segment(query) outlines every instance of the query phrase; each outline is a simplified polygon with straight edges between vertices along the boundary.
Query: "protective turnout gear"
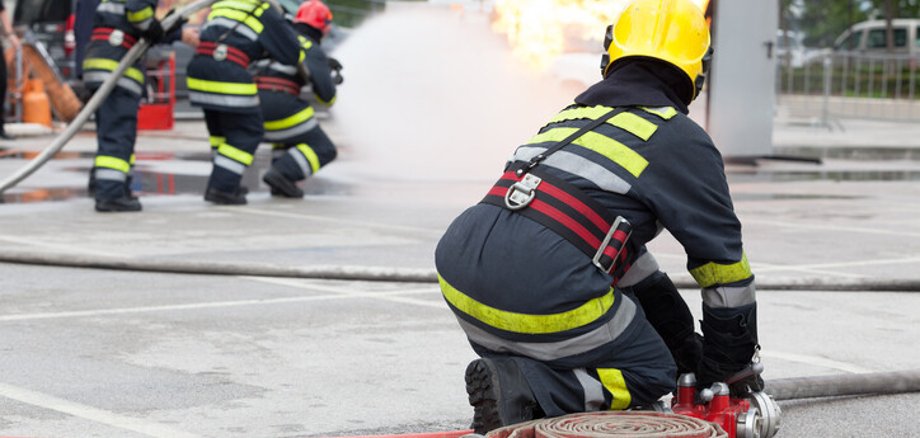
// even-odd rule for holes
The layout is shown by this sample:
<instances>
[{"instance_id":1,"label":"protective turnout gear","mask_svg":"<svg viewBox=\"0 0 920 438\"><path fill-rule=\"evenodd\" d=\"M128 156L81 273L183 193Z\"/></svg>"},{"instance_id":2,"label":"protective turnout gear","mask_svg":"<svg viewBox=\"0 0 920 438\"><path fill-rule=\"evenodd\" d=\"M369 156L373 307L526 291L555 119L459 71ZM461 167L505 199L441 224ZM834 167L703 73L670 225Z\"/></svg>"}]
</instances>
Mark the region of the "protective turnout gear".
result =
<instances>
[{"instance_id":1,"label":"protective turnout gear","mask_svg":"<svg viewBox=\"0 0 920 438\"><path fill-rule=\"evenodd\" d=\"M759 351L756 320L756 302L735 308L713 308L704 304L701 325L704 337L703 344L703 356L698 381L699 388L707 387L717 381L721 381L749 366L757 350ZM750 392L763 390L764 383L758 374L750 378L731 385L732 395L742 396Z\"/></svg>"},{"instance_id":2,"label":"protective turnout gear","mask_svg":"<svg viewBox=\"0 0 920 438\"><path fill-rule=\"evenodd\" d=\"M694 320L689 308L668 276L660 270L631 287L625 288L634 294L638 300L649 322L659 335L663 339L678 367L678 374L691 373L698 373L702 354L702 339L694 330Z\"/></svg>"},{"instance_id":3,"label":"protective turnout gear","mask_svg":"<svg viewBox=\"0 0 920 438\"><path fill-rule=\"evenodd\" d=\"M604 77L608 74L612 65L625 58L636 57L652 58L664 61L680 69L688 78L693 92L690 101L698 95L703 85L710 55L710 37L709 26L701 10L691 0L634 0L622 13L616 22L608 28L605 43L606 53L603 58L601 67Z\"/></svg>"},{"instance_id":4,"label":"protective turnout gear","mask_svg":"<svg viewBox=\"0 0 920 438\"><path fill-rule=\"evenodd\" d=\"M328 33L333 17L332 13L328 6L319 0L308 0L300 4L294 19L294 23L301 23L312 27L318 30L324 35Z\"/></svg>"},{"instance_id":5,"label":"protective turnout gear","mask_svg":"<svg viewBox=\"0 0 920 438\"><path fill-rule=\"evenodd\" d=\"M475 360L468 365L465 375L466 387L470 404L475 408L473 421L471 427L475 433L484 434L491 430L507 425L528 421L543 416L529 386L514 358L498 357L496 358L484 358Z\"/></svg>"},{"instance_id":6,"label":"protective turnout gear","mask_svg":"<svg viewBox=\"0 0 920 438\"><path fill-rule=\"evenodd\" d=\"M246 203L240 185L243 172L252 164L255 151L263 136L262 116L257 86L247 68L249 63L266 54L283 65L296 65L304 56L295 36L280 14L271 7L270 3L258 0L222 0L213 5L200 34L201 45L188 67L188 84L190 100L192 104L203 108L210 135L214 167L207 186L206 200L220 204L237 205Z\"/></svg>"},{"instance_id":7,"label":"protective turnout gear","mask_svg":"<svg viewBox=\"0 0 920 438\"><path fill-rule=\"evenodd\" d=\"M296 65L287 65L271 60L262 60L256 63L256 81L264 120L264 140L273 143L273 157L272 166L263 176L263 181L271 187L271 194L291 198L303 198L304 192L296 183L304 180L335 159L337 155L335 146L318 124L314 109L307 100L300 98L301 88L308 84L299 74ZM319 45L319 32L307 24L295 23L293 27L297 34L302 50L306 53L304 63L306 69L310 72L309 83L316 99L330 106L335 100L336 90L328 60Z\"/></svg>"},{"instance_id":8,"label":"protective turnout gear","mask_svg":"<svg viewBox=\"0 0 920 438\"><path fill-rule=\"evenodd\" d=\"M96 111L98 149L91 174L92 191L96 201L96 210L101 212L140 211L140 202L130 194L129 175L134 164L134 150L137 127L137 113L141 97L144 92L145 77L142 61L138 62L126 70L125 74L117 80L116 87ZM157 5L157 0L103 0L96 9L93 21L93 29L83 66L83 77L88 89L94 92L110 76L126 53L136 44L140 37L158 25L154 12ZM165 42L171 42L180 39L180 28L157 39Z\"/></svg>"}]
</instances>

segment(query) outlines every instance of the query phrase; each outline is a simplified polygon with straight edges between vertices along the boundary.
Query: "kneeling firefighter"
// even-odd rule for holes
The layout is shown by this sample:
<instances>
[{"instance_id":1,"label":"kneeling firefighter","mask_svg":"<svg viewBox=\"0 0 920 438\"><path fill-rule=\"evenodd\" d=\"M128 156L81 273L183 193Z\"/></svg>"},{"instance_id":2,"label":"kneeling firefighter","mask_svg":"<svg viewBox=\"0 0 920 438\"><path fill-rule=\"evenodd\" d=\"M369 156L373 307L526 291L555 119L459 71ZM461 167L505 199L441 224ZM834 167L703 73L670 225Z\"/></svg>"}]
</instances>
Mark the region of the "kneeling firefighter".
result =
<instances>
[{"instance_id":1,"label":"kneeling firefighter","mask_svg":"<svg viewBox=\"0 0 920 438\"><path fill-rule=\"evenodd\" d=\"M246 204L245 189L240 187L242 175L254 159L253 155L263 137L263 123L257 87L248 69L251 63L263 56L265 52L273 59L284 65L297 65L305 56L295 35L279 12L273 9L270 3L259 0L223 0L214 4L201 33L201 42L188 68L188 85L191 103L204 109L206 125L210 134L210 142L214 151L213 166L204 197L209 202L226 205Z\"/></svg>"},{"instance_id":2,"label":"kneeling firefighter","mask_svg":"<svg viewBox=\"0 0 920 438\"><path fill-rule=\"evenodd\" d=\"M142 62L138 61L135 65L128 68L123 77L117 81L117 85L96 111L97 136L98 148L90 176L90 190L95 198L95 210L102 212L141 211L141 205L130 189L130 172L134 162L134 150L137 131L137 117L140 101L145 91L145 75ZM164 30L155 16L157 0L103 0L95 10L91 37L82 66L84 82L89 90L95 92L117 67L120 61L141 36L152 44L170 43L179 39L194 47L198 42L197 29L181 29L181 24L172 30Z\"/></svg>"},{"instance_id":3,"label":"kneeling firefighter","mask_svg":"<svg viewBox=\"0 0 920 438\"><path fill-rule=\"evenodd\" d=\"M301 90L308 82L299 75L297 67L283 64L273 60L262 60L256 63L257 70L255 80L258 87L265 129L264 140L273 143L273 159L271 168L263 175L263 181L270 186L272 194L292 198L303 198L304 192L296 183L304 180L335 159L337 154L335 146L318 124L314 114L314 109L307 100L301 98ZM326 105L333 105L336 95L336 83L333 77L329 60L320 46L321 39L328 33L333 16L328 6L318 0L309 0L301 4L293 21L293 25L305 54L305 68L310 72L309 83L317 100Z\"/></svg>"},{"instance_id":4,"label":"kneeling firefighter","mask_svg":"<svg viewBox=\"0 0 920 438\"><path fill-rule=\"evenodd\" d=\"M701 10L689 0L634 0L608 30L602 80L581 94L514 154L502 176L481 201L454 220L438 244L435 257L442 292L479 358L466 367L467 392L474 411L473 428L479 433L534 418L577 412L649 406L676 387L677 367L672 356L685 359L682 368L697 372L698 384L707 386L747 367L758 350L754 278L742 248L741 225L733 209L721 156L708 135L685 115L703 85L710 52L710 32ZM658 234L662 225L685 247L689 271L703 289L702 347L685 303L644 246ZM753 377L732 386L736 392L762 388L760 378Z\"/></svg>"}]
</instances>

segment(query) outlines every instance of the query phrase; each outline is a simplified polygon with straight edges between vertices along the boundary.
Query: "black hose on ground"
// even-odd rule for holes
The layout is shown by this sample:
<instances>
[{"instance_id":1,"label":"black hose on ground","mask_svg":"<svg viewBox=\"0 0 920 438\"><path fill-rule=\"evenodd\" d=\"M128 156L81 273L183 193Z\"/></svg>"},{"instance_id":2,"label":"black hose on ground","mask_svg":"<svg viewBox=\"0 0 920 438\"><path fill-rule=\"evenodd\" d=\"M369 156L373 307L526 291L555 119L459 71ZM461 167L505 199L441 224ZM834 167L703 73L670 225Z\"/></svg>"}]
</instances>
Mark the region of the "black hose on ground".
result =
<instances>
[{"instance_id":1,"label":"black hose on ground","mask_svg":"<svg viewBox=\"0 0 920 438\"><path fill-rule=\"evenodd\" d=\"M765 391L774 397L776 401L828 397L870 395L884 395L915 392L920 392L920 370L905 370L903 371L806 377L778 379L767 381Z\"/></svg>"}]
</instances>

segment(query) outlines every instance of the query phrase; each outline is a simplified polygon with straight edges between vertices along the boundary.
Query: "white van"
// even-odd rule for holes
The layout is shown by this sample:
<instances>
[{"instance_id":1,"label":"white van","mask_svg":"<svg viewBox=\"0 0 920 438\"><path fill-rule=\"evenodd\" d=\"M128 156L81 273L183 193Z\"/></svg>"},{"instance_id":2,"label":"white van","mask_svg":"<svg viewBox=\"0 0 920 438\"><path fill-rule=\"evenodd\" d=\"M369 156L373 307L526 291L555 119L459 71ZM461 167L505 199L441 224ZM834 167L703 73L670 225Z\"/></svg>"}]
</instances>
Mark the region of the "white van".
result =
<instances>
[{"instance_id":1,"label":"white van","mask_svg":"<svg viewBox=\"0 0 920 438\"><path fill-rule=\"evenodd\" d=\"M886 20L872 20L857 23L838 37L834 44L834 51L885 52L887 49ZM920 54L920 19L896 19L892 22L894 45L894 52L902 54Z\"/></svg>"}]
</instances>

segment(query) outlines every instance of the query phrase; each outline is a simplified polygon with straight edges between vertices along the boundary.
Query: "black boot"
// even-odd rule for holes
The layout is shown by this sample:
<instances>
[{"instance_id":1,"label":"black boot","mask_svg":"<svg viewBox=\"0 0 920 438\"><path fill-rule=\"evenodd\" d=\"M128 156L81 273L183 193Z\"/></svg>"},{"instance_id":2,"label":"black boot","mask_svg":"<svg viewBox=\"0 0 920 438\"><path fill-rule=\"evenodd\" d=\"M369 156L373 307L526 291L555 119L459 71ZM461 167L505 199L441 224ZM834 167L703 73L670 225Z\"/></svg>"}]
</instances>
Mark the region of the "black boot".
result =
<instances>
[{"instance_id":1,"label":"black boot","mask_svg":"<svg viewBox=\"0 0 920 438\"><path fill-rule=\"evenodd\" d=\"M109 199L96 199L95 204L95 210L98 212L138 212L142 210L142 207L137 197L122 196L117 198Z\"/></svg>"},{"instance_id":2,"label":"black boot","mask_svg":"<svg viewBox=\"0 0 920 438\"><path fill-rule=\"evenodd\" d=\"M510 358L482 358L473 361L468 366L465 374L466 386L470 405L474 407L474 417L471 427L477 434L483 434L498 428L542 417L543 415L534 397L533 393L514 360Z\"/></svg>"},{"instance_id":3,"label":"black boot","mask_svg":"<svg viewBox=\"0 0 920 438\"><path fill-rule=\"evenodd\" d=\"M233 192L222 191L209 187L204 196L204 200L220 205L243 205L247 204L247 200L244 194L240 188L238 188Z\"/></svg>"},{"instance_id":4,"label":"black boot","mask_svg":"<svg viewBox=\"0 0 920 438\"><path fill-rule=\"evenodd\" d=\"M290 198L304 198L304 192L296 184L296 182L286 177L279 171L271 166L262 178L265 183L271 187L271 194L274 196L278 195Z\"/></svg>"}]
</instances>

